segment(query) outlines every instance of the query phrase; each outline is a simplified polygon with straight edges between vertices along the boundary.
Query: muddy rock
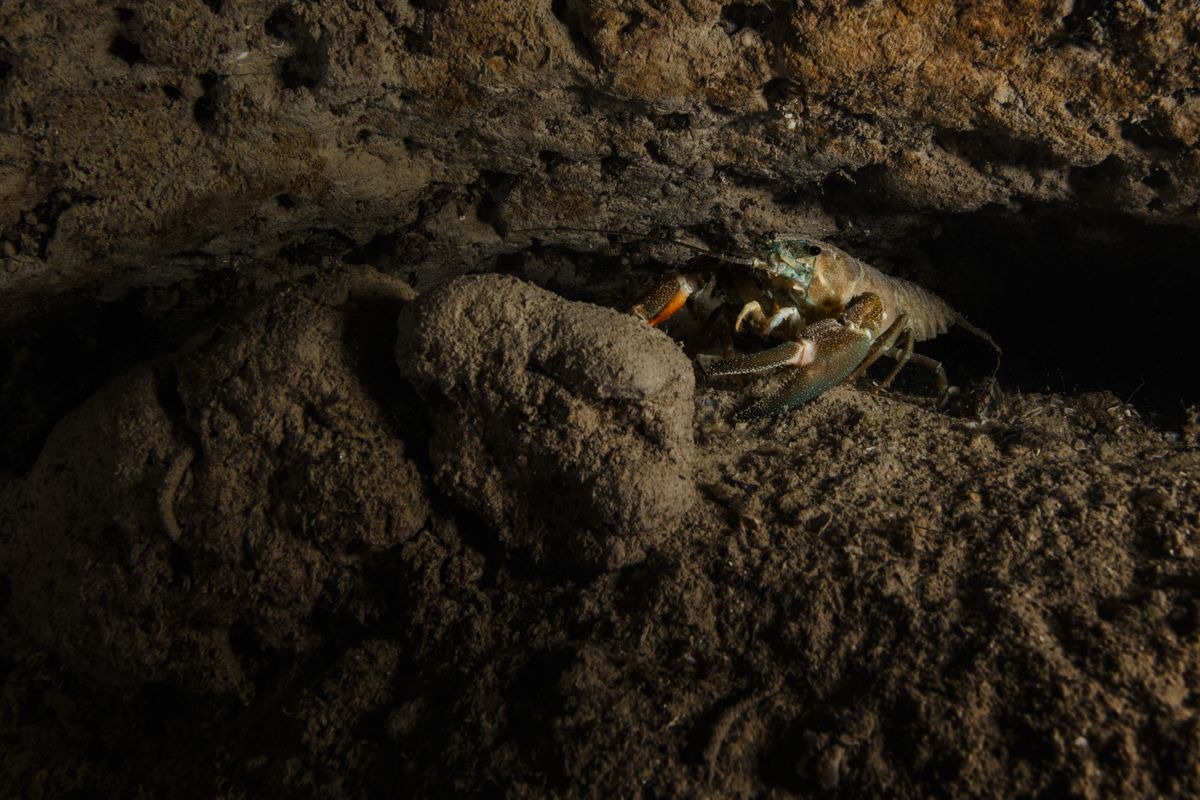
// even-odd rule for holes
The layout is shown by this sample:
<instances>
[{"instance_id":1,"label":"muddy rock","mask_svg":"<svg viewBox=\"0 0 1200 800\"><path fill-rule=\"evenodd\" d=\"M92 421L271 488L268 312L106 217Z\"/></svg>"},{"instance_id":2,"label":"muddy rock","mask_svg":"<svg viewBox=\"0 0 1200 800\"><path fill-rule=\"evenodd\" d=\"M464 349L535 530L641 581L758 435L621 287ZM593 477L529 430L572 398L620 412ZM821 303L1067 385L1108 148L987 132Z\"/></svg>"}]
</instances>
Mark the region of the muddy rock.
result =
<instances>
[{"instance_id":1,"label":"muddy rock","mask_svg":"<svg viewBox=\"0 0 1200 800\"><path fill-rule=\"evenodd\" d=\"M103 684L173 681L196 691L251 693L256 653L306 651L319 640L308 624L314 612L360 620L370 616L373 600L361 587L363 571L372 558L416 533L428 513L421 482L387 412L364 386L345 339L349 334L341 297L293 290L277 294L244 311L241 319L215 328L178 355L119 376L58 424L28 476L12 485L3 507L4 548L10 567L12 612L24 627L67 665Z\"/></svg>"},{"instance_id":2,"label":"muddy rock","mask_svg":"<svg viewBox=\"0 0 1200 800\"><path fill-rule=\"evenodd\" d=\"M512 278L492 275L461 278L420 297L400 316L397 358L402 371L417 387L435 415L430 450L438 485L497 529L506 543L559 563L613 569L634 563L677 527L677 521L694 499L691 479L693 383L692 366L672 340L632 318L611 309L565 301L551 293Z\"/></svg>"},{"instance_id":3,"label":"muddy rock","mask_svg":"<svg viewBox=\"0 0 1200 800\"><path fill-rule=\"evenodd\" d=\"M624 229L664 224L741 234L804 226L822 235L873 209L951 215L990 207L1015 217L1033 203L1081 213L1112 211L1135 220L1194 226L1198 215L1200 100L1196 93L1198 12L1190 3L981 2L965 10L950 0L914 5L826 0L802 3L617 0L590 2L285 2L281 0L122 2L12 0L0 12L0 322L69 289L120 282L140 283L253 255L369 248L392 261L445 272L522 247L514 229L549 223ZM922 220L908 220L892 236L904 243Z\"/></svg>"}]
</instances>

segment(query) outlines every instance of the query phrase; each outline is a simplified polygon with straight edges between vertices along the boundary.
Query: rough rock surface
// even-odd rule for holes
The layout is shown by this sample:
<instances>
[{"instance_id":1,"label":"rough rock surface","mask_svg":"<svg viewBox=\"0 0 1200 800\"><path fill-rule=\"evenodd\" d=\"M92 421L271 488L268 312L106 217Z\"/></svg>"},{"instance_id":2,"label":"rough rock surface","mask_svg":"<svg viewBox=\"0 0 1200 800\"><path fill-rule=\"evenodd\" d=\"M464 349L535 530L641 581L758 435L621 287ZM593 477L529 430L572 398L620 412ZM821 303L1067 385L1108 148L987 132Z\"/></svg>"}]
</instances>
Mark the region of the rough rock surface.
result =
<instances>
[{"instance_id":1,"label":"rough rock surface","mask_svg":"<svg viewBox=\"0 0 1200 800\"><path fill-rule=\"evenodd\" d=\"M305 652L313 646L312 616L321 613L361 619L375 602L362 580L369 557L414 535L429 513L421 479L387 413L365 388L343 343L347 327L336 291L295 290L266 299L169 358L120 375L58 424L27 476L9 486L0 511L6 570L12 581L13 613L35 638L70 667L103 684L177 683L195 691L253 693L249 678L262 651Z\"/></svg>"},{"instance_id":2,"label":"rough rock surface","mask_svg":"<svg viewBox=\"0 0 1200 800\"><path fill-rule=\"evenodd\" d=\"M25 312L31 303L76 287L161 281L302 246L446 272L525 245L515 228L560 224L626 229L668 224L718 236L802 228L824 235L875 210L956 213L989 207L1014 216L1030 205L1195 226L1200 185L1200 8L1187 0L1095 2L778 2L695 0L576 0L300 3L283 0L65 1L10 0L0 12L0 321ZM911 236L912 219L892 236Z\"/></svg>"},{"instance_id":3,"label":"rough rock surface","mask_svg":"<svg viewBox=\"0 0 1200 800\"><path fill-rule=\"evenodd\" d=\"M400 318L396 355L401 369L428 403L432 429L430 455L436 481L453 498L482 517L508 543L527 550L536 558L565 564L612 569L635 564L673 532L695 499L692 478L693 367L673 341L632 317L607 308L566 301L545 290L510 277L487 275L461 278L430 291L406 307Z\"/></svg>"},{"instance_id":4,"label":"rough rock surface","mask_svg":"<svg viewBox=\"0 0 1200 800\"><path fill-rule=\"evenodd\" d=\"M1193 341L1200 284L1200 6L1188 0L521 0L0 0L0 795L17 797L478 796L1200 797L1200 389L1174 343ZM937 293L998 339L1005 351L994 395L971 389L993 362L952 334L921 345L964 390L950 410L931 411L925 375L905 373L887 394L843 386L785 417L741 427L726 421L765 381L698 385L690 462L698 493L673 534L593 537L597 505L575 487L580 519L557 518L522 495L495 492L492 516L448 477L497 491L511 464L447 466L448 401L485 406L451 386L422 404L396 370L396 318L407 292L471 270L521 276L570 299L627 308L646 278L695 254L666 240L743 251L768 230L805 230ZM673 365L679 355L654 333L615 319L604 335L562 350L571 380L545 388L548 452L651 459L646 432L613 414L590 382L651 346ZM536 337L495 357L507 380L492 381L476 350L455 352L471 310L425 352L452 358L443 371L490 389L487 408L524 405L549 379L508 360ZM611 341L620 358L575 364L598 341ZM506 316L486 309L527 336L553 323ZM605 425L625 450L595 439Z\"/></svg>"}]
</instances>

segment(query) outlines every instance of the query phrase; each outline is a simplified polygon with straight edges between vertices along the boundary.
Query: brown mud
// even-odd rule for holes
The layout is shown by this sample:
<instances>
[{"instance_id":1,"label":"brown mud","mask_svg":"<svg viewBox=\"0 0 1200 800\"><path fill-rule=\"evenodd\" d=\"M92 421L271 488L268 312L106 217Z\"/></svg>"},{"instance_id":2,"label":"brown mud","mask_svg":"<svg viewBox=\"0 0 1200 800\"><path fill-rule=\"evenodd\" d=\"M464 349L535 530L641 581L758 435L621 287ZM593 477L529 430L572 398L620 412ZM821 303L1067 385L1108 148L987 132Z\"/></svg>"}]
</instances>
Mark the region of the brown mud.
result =
<instances>
[{"instance_id":1,"label":"brown mud","mask_svg":"<svg viewBox=\"0 0 1200 800\"><path fill-rule=\"evenodd\" d=\"M565 301L513 278L471 277L418 298L396 280L355 269L352 277L299 279L252 292L245 306L199 325L178 349L121 371L55 424L30 467L6 481L1 504L3 785L31 798L86 793L186 796L317 795L705 796L884 795L1194 796L1200 789L1200 604L1197 418L1167 430L1108 392L1050 395L997 390L976 416L983 389L951 411L933 409L924 375L889 393L841 386L793 413L745 426L727 420L766 384L715 384L693 370L669 337L608 309Z\"/></svg>"},{"instance_id":2,"label":"brown mud","mask_svg":"<svg viewBox=\"0 0 1200 800\"><path fill-rule=\"evenodd\" d=\"M1200 797L1200 386L1188 361L1200 283L1200 6L1190 0L769 0L0 0L0 795L17 797L886 796ZM944 362L959 395L935 409L929 376L909 369L891 390L872 394L870 376L781 417L743 426L728 421L773 381L708 381L693 363L695 322L652 331L623 314L646 283L705 249L745 254L772 231L804 232L939 294L1005 348L996 384L991 350L956 331L919 347Z\"/></svg>"}]
</instances>

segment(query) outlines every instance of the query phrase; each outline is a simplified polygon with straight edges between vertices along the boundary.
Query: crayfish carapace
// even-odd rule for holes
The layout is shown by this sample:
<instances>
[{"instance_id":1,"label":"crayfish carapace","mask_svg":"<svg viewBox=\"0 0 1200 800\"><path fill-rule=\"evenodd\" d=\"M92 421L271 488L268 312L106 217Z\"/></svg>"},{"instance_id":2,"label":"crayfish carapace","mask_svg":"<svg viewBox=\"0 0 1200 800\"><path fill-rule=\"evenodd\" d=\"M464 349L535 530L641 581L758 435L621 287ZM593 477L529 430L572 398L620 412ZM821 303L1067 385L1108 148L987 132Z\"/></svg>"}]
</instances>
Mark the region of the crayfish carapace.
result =
<instances>
[{"instance_id":1,"label":"crayfish carapace","mask_svg":"<svg viewBox=\"0 0 1200 800\"><path fill-rule=\"evenodd\" d=\"M726 257L698 259L690 270L666 275L630 312L656 327L686 305L697 306L700 314L738 308L732 327L782 342L762 351L709 361L704 371L711 376L745 375L783 368L794 370L779 390L740 411L735 419L747 420L778 413L813 399L834 386L857 377L884 354L895 360L895 365L879 386L886 387L910 360L933 371L941 400L948 394L945 370L937 360L913 352L913 343L933 338L956 324L986 341L999 354L1000 350L990 335L971 324L939 297L910 282L882 272L826 242L793 235L774 236L760 254L740 260Z\"/></svg>"}]
</instances>

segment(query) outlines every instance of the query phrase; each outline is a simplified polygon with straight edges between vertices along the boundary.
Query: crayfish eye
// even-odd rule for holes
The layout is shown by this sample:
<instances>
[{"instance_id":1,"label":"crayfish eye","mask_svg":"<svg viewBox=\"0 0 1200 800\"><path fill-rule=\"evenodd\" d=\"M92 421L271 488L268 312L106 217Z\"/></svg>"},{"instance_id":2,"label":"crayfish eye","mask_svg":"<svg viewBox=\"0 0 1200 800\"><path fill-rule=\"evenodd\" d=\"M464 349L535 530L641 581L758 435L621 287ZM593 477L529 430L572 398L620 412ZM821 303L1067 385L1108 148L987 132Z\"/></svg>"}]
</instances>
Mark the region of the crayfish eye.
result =
<instances>
[{"instance_id":1,"label":"crayfish eye","mask_svg":"<svg viewBox=\"0 0 1200 800\"><path fill-rule=\"evenodd\" d=\"M822 250L819 246L811 244L807 246L807 255L812 256L817 256L821 254Z\"/></svg>"}]
</instances>

